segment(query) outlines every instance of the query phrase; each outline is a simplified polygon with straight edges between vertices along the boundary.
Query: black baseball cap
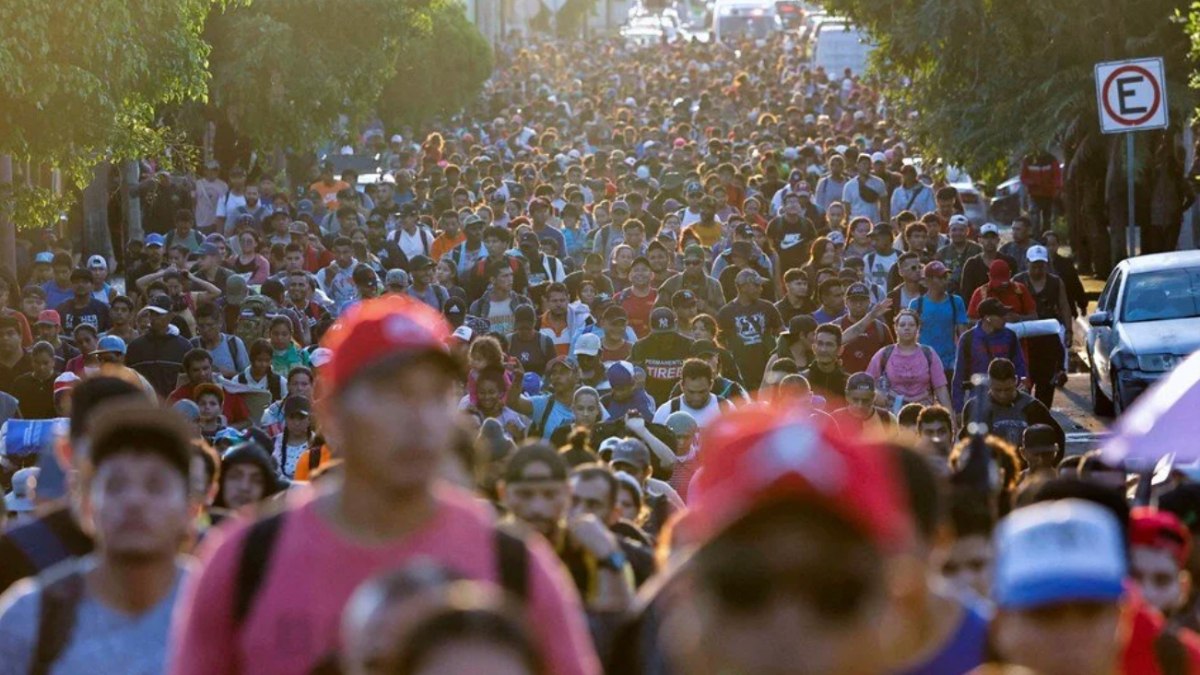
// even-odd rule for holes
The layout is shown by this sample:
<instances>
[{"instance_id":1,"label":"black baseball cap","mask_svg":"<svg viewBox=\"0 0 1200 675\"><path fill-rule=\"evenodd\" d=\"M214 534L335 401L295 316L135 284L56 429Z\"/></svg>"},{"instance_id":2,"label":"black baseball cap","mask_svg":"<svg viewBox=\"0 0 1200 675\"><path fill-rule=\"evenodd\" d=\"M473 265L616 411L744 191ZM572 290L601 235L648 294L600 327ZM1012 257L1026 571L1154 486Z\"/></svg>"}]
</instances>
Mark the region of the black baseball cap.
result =
<instances>
[{"instance_id":1,"label":"black baseball cap","mask_svg":"<svg viewBox=\"0 0 1200 675\"><path fill-rule=\"evenodd\" d=\"M714 342L710 340L697 340L691 345L690 355L696 357L701 357L720 353L720 350Z\"/></svg>"}]
</instances>

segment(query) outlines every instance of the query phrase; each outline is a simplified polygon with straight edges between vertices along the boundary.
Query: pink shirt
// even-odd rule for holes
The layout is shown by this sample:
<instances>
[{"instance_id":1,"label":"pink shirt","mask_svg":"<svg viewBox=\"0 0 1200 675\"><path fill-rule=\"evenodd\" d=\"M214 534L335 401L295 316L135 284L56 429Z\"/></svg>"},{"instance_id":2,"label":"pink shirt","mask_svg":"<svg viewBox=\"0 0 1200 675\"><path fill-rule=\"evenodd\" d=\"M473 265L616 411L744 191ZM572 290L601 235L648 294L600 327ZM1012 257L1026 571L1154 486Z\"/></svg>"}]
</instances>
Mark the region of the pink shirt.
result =
<instances>
[{"instance_id":1,"label":"pink shirt","mask_svg":"<svg viewBox=\"0 0 1200 675\"><path fill-rule=\"evenodd\" d=\"M202 571L190 576L174 617L168 659L170 675L284 674L305 675L327 655L340 647L339 624L343 606L362 580L424 555L471 579L498 582L493 523L486 511L467 494L447 486L437 488L438 509L431 521L396 544L370 547L347 540L316 513L311 489L290 498L289 511L277 539L261 586L240 631L235 633L233 610L235 577L249 521L238 521L209 533L201 549ZM588 675L600 673L600 666L588 633L580 600L556 555L539 536L529 538L529 618L544 655L548 673Z\"/></svg>"},{"instance_id":2,"label":"pink shirt","mask_svg":"<svg viewBox=\"0 0 1200 675\"><path fill-rule=\"evenodd\" d=\"M919 348L910 353L902 353L899 346L893 348L887 363L887 375L892 392L904 398L906 402L928 403L933 401L934 389L947 385L944 368L935 350L929 349L929 360L926 359L925 350ZM880 376L882 355L886 347L876 352L865 371L877 380Z\"/></svg>"}]
</instances>

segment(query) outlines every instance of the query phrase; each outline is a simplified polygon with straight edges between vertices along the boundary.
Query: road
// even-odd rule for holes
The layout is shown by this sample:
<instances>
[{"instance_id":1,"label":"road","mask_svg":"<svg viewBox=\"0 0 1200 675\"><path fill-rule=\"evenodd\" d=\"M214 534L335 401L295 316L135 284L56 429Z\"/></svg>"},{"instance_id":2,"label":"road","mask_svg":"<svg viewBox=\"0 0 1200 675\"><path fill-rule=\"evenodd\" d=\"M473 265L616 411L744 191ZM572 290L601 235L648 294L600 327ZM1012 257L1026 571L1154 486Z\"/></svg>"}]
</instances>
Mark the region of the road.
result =
<instances>
[{"instance_id":1,"label":"road","mask_svg":"<svg viewBox=\"0 0 1200 675\"><path fill-rule=\"evenodd\" d=\"M1098 448L1113 419L1099 417L1092 413L1091 406L1088 375L1084 373L1073 373L1069 377L1066 387L1057 391L1052 408L1052 413L1066 432L1067 440L1066 455L1074 455Z\"/></svg>"}]
</instances>

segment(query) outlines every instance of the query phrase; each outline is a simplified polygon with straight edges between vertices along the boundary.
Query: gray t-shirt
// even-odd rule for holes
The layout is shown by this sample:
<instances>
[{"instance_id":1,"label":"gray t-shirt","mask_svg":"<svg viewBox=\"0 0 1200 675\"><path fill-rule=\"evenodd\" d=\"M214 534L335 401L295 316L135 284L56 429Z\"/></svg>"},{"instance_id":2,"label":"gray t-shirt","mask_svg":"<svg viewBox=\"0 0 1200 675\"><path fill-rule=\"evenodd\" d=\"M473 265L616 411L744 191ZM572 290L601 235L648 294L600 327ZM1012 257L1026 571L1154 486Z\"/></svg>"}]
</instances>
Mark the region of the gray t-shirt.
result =
<instances>
[{"instance_id":1,"label":"gray t-shirt","mask_svg":"<svg viewBox=\"0 0 1200 675\"><path fill-rule=\"evenodd\" d=\"M187 570L185 563L180 563L173 588L159 603L144 613L134 616L111 609L86 592L79 603L70 639L49 671L50 675L158 675L165 671L166 649L172 611ZM36 649L38 620L42 591L35 578L28 578L11 587L0 599L0 675L27 675ZM96 562L89 556L77 562L81 569L91 569Z\"/></svg>"}]
</instances>

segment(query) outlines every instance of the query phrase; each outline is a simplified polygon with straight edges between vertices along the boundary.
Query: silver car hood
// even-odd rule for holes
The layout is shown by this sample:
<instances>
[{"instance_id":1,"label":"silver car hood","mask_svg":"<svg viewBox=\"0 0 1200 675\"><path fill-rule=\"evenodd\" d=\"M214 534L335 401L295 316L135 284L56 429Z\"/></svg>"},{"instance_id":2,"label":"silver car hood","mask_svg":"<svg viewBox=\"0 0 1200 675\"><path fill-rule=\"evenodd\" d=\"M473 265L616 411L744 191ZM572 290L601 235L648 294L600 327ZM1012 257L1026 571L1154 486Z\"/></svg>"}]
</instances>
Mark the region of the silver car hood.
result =
<instances>
[{"instance_id":1,"label":"silver car hood","mask_svg":"<svg viewBox=\"0 0 1200 675\"><path fill-rule=\"evenodd\" d=\"M1165 353L1186 356L1200 348L1200 316L1191 318L1118 324L1119 328L1120 345L1138 355Z\"/></svg>"}]
</instances>

